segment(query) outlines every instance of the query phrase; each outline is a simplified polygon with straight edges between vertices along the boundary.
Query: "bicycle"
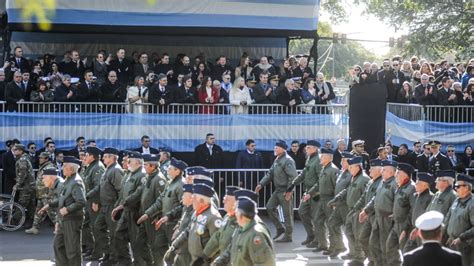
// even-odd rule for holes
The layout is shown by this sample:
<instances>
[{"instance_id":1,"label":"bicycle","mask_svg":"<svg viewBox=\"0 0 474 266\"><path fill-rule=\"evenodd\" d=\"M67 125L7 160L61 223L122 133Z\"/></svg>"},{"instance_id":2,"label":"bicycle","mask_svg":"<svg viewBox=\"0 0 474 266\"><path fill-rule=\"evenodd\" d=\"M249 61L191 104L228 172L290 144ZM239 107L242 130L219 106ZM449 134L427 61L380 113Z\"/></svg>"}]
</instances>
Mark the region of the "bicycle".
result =
<instances>
[{"instance_id":1,"label":"bicycle","mask_svg":"<svg viewBox=\"0 0 474 266\"><path fill-rule=\"evenodd\" d=\"M14 201L17 189L14 188L11 195L1 195L1 198L8 200L0 205L0 228L6 231L15 231L21 228L25 222L26 216L26 211L24 207Z\"/></svg>"}]
</instances>

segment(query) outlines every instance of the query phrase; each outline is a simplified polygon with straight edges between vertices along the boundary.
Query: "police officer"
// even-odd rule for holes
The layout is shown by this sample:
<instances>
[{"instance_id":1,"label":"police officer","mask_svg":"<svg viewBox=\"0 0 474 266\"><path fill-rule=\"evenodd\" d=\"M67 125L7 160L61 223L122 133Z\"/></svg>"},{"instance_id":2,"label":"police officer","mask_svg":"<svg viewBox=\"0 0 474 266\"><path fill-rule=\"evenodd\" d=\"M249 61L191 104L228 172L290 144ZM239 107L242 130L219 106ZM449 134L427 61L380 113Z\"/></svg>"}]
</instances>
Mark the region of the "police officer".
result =
<instances>
[{"instance_id":1,"label":"police officer","mask_svg":"<svg viewBox=\"0 0 474 266\"><path fill-rule=\"evenodd\" d=\"M104 251L99 249L101 245L94 240L99 237L96 234L98 230L94 230L94 226L98 213L92 210L92 202L99 202L99 194L93 197L91 192L95 189L99 189L100 180L105 171L105 167L100 160L101 150L96 147L87 147L84 160L83 161L83 169L82 177L85 185L87 202L85 210L85 217L82 234L83 240L83 244L85 247L84 260L97 260L101 258Z\"/></svg>"},{"instance_id":2,"label":"police officer","mask_svg":"<svg viewBox=\"0 0 474 266\"><path fill-rule=\"evenodd\" d=\"M430 174L434 174L439 170L448 170L452 169L450 163L449 159L443 154L440 151L441 142L435 140L430 142L431 154L428 165Z\"/></svg>"},{"instance_id":3,"label":"police officer","mask_svg":"<svg viewBox=\"0 0 474 266\"><path fill-rule=\"evenodd\" d=\"M399 254L399 250L404 250L404 246L413 227L410 219L410 215L415 199L415 187L411 177L414 169L410 164L404 163L399 163L396 175L397 188L394 199L392 215L393 225L392 229L389 234L386 244L388 265L401 265L401 259Z\"/></svg>"},{"instance_id":4,"label":"police officer","mask_svg":"<svg viewBox=\"0 0 474 266\"><path fill-rule=\"evenodd\" d=\"M81 231L84 218L84 208L86 203L85 192L85 188L82 179L78 174L78 172L81 162L73 156L65 156L63 163L63 175L66 179L58 201L50 204L51 207L58 207L58 220L56 226L54 242L54 252L56 265L61 266L77 266L82 265L81 246Z\"/></svg>"},{"instance_id":5,"label":"police officer","mask_svg":"<svg viewBox=\"0 0 474 266\"><path fill-rule=\"evenodd\" d=\"M134 256L140 252L138 250L139 246L136 242L136 237L138 234L138 226L136 223L141 195L143 188L143 184L145 181L145 174L143 168L143 157L139 152L135 151L129 153L125 160L129 160L124 165L128 168L127 172L122 181L122 190L120 191L119 198L116 203L116 207L112 211L111 215L113 220L117 221L116 234L116 242L123 242L119 246L127 246L129 242ZM131 261L128 250L123 250L118 256L118 260L119 264L124 265L130 264ZM138 255L133 263L140 265L144 261L140 261Z\"/></svg>"},{"instance_id":6,"label":"police officer","mask_svg":"<svg viewBox=\"0 0 474 266\"><path fill-rule=\"evenodd\" d=\"M31 161L24 145L20 144L15 144L13 151L16 159L15 165L16 177L16 183L12 189L19 191L18 196L18 204L26 208L27 220L28 222L32 223L34 218L34 192L35 180L34 176L33 167Z\"/></svg>"},{"instance_id":7,"label":"police officer","mask_svg":"<svg viewBox=\"0 0 474 266\"><path fill-rule=\"evenodd\" d=\"M139 231L137 237L137 248L140 252L136 255L148 265L163 265L163 256L168 248L167 244L157 241L157 239L167 239L163 228L157 231L156 232L152 222L162 211L162 205L160 197L166 186L167 182L165 178L161 173L159 169L159 159L157 155L143 155L144 162L144 166L146 173L146 181L143 187L140 200L139 217L137 224L139 224Z\"/></svg>"},{"instance_id":8,"label":"police officer","mask_svg":"<svg viewBox=\"0 0 474 266\"><path fill-rule=\"evenodd\" d=\"M435 210L440 212L446 216L450 208L457 197L457 193L453 188L455 173L453 170L441 170L436 172L436 187L437 191L432 199L431 203L429 205L426 210L427 211Z\"/></svg>"},{"instance_id":9,"label":"police officer","mask_svg":"<svg viewBox=\"0 0 474 266\"><path fill-rule=\"evenodd\" d=\"M231 265L237 265L241 266L252 265L266 265L271 266L276 265L275 258L275 253L271 237L265 227L255 221L254 216L257 214L256 203L248 197L243 196L238 199L236 215L237 222L240 228L237 235L233 240L231 246Z\"/></svg>"},{"instance_id":10,"label":"police officer","mask_svg":"<svg viewBox=\"0 0 474 266\"><path fill-rule=\"evenodd\" d=\"M50 209L46 212L39 213L39 210L43 208L51 199L51 191L44 185L42 181L45 169L51 168L55 169L54 165L50 162L49 157L50 156L49 152L42 152L39 156L39 168L37 173L36 184L36 196L37 202L36 211L34 215L33 226L29 229L25 230L25 233L32 234L38 234L40 225L44 220L48 216L52 223L56 223L56 215L55 209Z\"/></svg>"},{"instance_id":11,"label":"police officer","mask_svg":"<svg viewBox=\"0 0 474 266\"><path fill-rule=\"evenodd\" d=\"M320 245L313 251L315 252L331 250L341 250L343 246L341 248L342 239L342 235L340 231L334 231L329 227L329 249L328 246L325 229L327 222L332 213L332 208L327 205L329 201L333 199L335 195L334 192L337 179L341 171L332 162L334 152L330 149L322 148L321 151L320 161L322 168L319 179L318 187L320 195L320 199L317 203L314 220L316 224L317 239Z\"/></svg>"},{"instance_id":12,"label":"police officer","mask_svg":"<svg viewBox=\"0 0 474 266\"><path fill-rule=\"evenodd\" d=\"M118 257L117 250L122 249L117 246L115 233L116 229L116 222L113 221L111 214L120 192L122 188L122 180L124 173L117 161L118 159L119 151L114 148L105 148L103 152L103 159L106 169L100 180L99 186L94 187L87 195L93 200L92 207L92 212L98 212L94 226L97 250L103 251L104 255L99 261L100 262L113 264L117 262Z\"/></svg>"},{"instance_id":13,"label":"police officer","mask_svg":"<svg viewBox=\"0 0 474 266\"><path fill-rule=\"evenodd\" d=\"M305 191L298 210L299 216L307 234L307 239L300 244L303 245L307 245L315 240L315 229L313 224L313 220L316 204L316 200L319 196L316 191L312 191L312 196L309 191L318 181L321 169L318 152L320 145L319 141L312 140L308 140L305 148L307 157L304 169L291 183L286 192L292 192L294 187L300 183L304 184Z\"/></svg>"},{"instance_id":14,"label":"police officer","mask_svg":"<svg viewBox=\"0 0 474 266\"><path fill-rule=\"evenodd\" d=\"M276 235L273 239L277 239L276 242L292 242L293 222L293 203L291 197L293 192L286 192L289 186L297 175L295 162L286 152L288 145L283 141L279 141L275 143L274 154L276 158L269 171L255 188L257 193L265 186L272 182L275 187L275 190L268 201L266 207L269 217L271 221L277 229ZM277 206L282 206L285 227L283 227L278 218ZM284 234L284 236L280 238L279 237Z\"/></svg>"},{"instance_id":15,"label":"police officer","mask_svg":"<svg viewBox=\"0 0 474 266\"><path fill-rule=\"evenodd\" d=\"M445 219L446 227L446 232L448 237L447 246L461 252L462 256L462 262L463 266L470 266L474 264L474 200L472 195L472 191L474 186L474 178L463 174L458 174L455 187L458 193L458 197L450 208Z\"/></svg>"},{"instance_id":16,"label":"police officer","mask_svg":"<svg viewBox=\"0 0 474 266\"><path fill-rule=\"evenodd\" d=\"M382 264L381 251L380 246L377 245L369 246L369 241L371 234L372 229L375 225L375 213L373 209L371 210L366 209L361 216L361 210L375 197L376 191L380 184L382 180L382 160L378 159L374 159L370 161L370 167L369 172L371 180L368 182L363 194L354 206L354 209L359 212L359 222L362 223L362 227L359 233L359 241L366 256L371 264L380 265ZM342 257L344 259L350 259L352 258L349 254ZM362 215L365 219L360 219Z\"/></svg>"},{"instance_id":17,"label":"police officer","mask_svg":"<svg viewBox=\"0 0 474 266\"><path fill-rule=\"evenodd\" d=\"M382 168L382 181L378 187L373 198L363 209L359 216L359 220L363 221L367 219L369 213L375 212L375 223L374 223L369 241L370 250L375 250L379 247L381 250L380 256L382 260L381 265L387 265L387 257L386 242L392 226L392 221L391 216L392 216L395 193L397 186L395 178L396 168L399 164L395 161L391 161L385 160L381 162Z\"/></svg>"},{"instance_id":18,"label":"police officer","mask_svg":"<svg viewBox=\"0 0 474 266\"><path fill-rule=\"evenodd\" d=\"M333 209L332 213L328 220L328 226L333 231L341 232L341 226L345 224L346 217L349 211L345 198L341 198L336 200L336 196L333 200L334 203L329 204ZM338 177L336 181L335 191L335 195L337 195L343 191L346 189L351 181L351 175L349 171L349 167L348 160L354 157L351 153L345 152L340 153L341 157L341 172ZM337 256L337 252L342 252L346 249L341 248L341 250L329 251L324 251L322 255L329 255L333 257ZM339 247L343 247L343 245L339 244Z\"/></svg>"}]
</instances>

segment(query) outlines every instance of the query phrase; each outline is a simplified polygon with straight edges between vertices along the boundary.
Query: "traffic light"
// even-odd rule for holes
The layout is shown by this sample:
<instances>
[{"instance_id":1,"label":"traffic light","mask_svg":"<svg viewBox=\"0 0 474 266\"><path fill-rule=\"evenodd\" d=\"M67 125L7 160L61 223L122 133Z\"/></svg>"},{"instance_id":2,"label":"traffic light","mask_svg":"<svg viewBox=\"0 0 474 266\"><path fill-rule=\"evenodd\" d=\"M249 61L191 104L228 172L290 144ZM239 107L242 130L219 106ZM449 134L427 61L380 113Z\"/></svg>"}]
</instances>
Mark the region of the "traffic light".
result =
<instances>
[{"instance_id":1,"label":"traffic light","mask_svg":"<svg viewBox=\"0 0 474 266\"><path fill-rule=\"evenodd\" d=\"M394 47L395 43L395 38L394 37L390 37L389 40L389 47Z\"/></svg>"}]
</instances>

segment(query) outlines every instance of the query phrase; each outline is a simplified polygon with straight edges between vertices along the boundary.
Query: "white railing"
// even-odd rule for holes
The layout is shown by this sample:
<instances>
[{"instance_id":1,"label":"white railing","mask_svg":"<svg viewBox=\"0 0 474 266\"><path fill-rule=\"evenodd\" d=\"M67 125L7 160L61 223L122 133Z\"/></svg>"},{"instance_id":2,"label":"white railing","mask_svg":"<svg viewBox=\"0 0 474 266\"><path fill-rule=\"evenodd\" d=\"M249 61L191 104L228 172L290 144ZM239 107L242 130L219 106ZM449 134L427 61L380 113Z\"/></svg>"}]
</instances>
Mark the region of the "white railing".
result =
<instances>
[{"instance_id":1,"label":"white railing","mask_svg":"<svg viewBox=\"0 0 474 266\"><path fill-rule=\"evenodd\" d=\"M0 112L5 112L6 108L5 105L6 107L6 102L4 101L0 101Z\"/></svg>"},{"instance_id":2,"label":"white railing","mask_svg":"<svg viewBox=\"0 0 474 266\"><path fill-rule=\"evenodd\" d=\"M411 121L417 121L421 120L441 122L455 123L459 123L474 122L474 107L472 106L455 105L451 106L429 105L422 106L417 104L387 103L387 110L391 113L400 118Z\"/></svg>"}]
</instances>

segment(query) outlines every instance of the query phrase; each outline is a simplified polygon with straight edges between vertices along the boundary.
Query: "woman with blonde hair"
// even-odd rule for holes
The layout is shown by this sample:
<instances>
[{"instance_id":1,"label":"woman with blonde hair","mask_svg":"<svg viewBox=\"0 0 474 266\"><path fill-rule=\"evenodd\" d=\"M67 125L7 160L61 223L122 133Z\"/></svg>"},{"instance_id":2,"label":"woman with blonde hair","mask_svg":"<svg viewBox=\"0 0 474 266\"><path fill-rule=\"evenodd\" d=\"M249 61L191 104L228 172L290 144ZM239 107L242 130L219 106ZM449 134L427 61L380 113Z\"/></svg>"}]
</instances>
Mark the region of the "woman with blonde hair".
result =
<instances>
[{"instance_id":1,"label":"woman with blonde hair","mask_svg":"<svg viewBox=\"0 0 474 266\"><path fill-rule=\"evenodd\" d=\"M146 111L146 106L140 105L137 104L146 103L148 100L148 88L144 85L145 79L141 76L136 76L134 80L134 86L130 86L127 90L127 95L126 100L129 104L129 112L136 113L145 113Z\"/></svg>"},{"instance_id":2,"label":"woman with blonde hair","mask_svg":"<svg viewBox=\"0 0 474 266\"><path fill-rule=\"evenodd\" d=\"M229 101L232 106L231 110L231 114L248 114L249 105L253 103L248 87L245 86L245 81L243 77L238 77L234 82L229 94Z\"/></svg>"}]
</instances>

